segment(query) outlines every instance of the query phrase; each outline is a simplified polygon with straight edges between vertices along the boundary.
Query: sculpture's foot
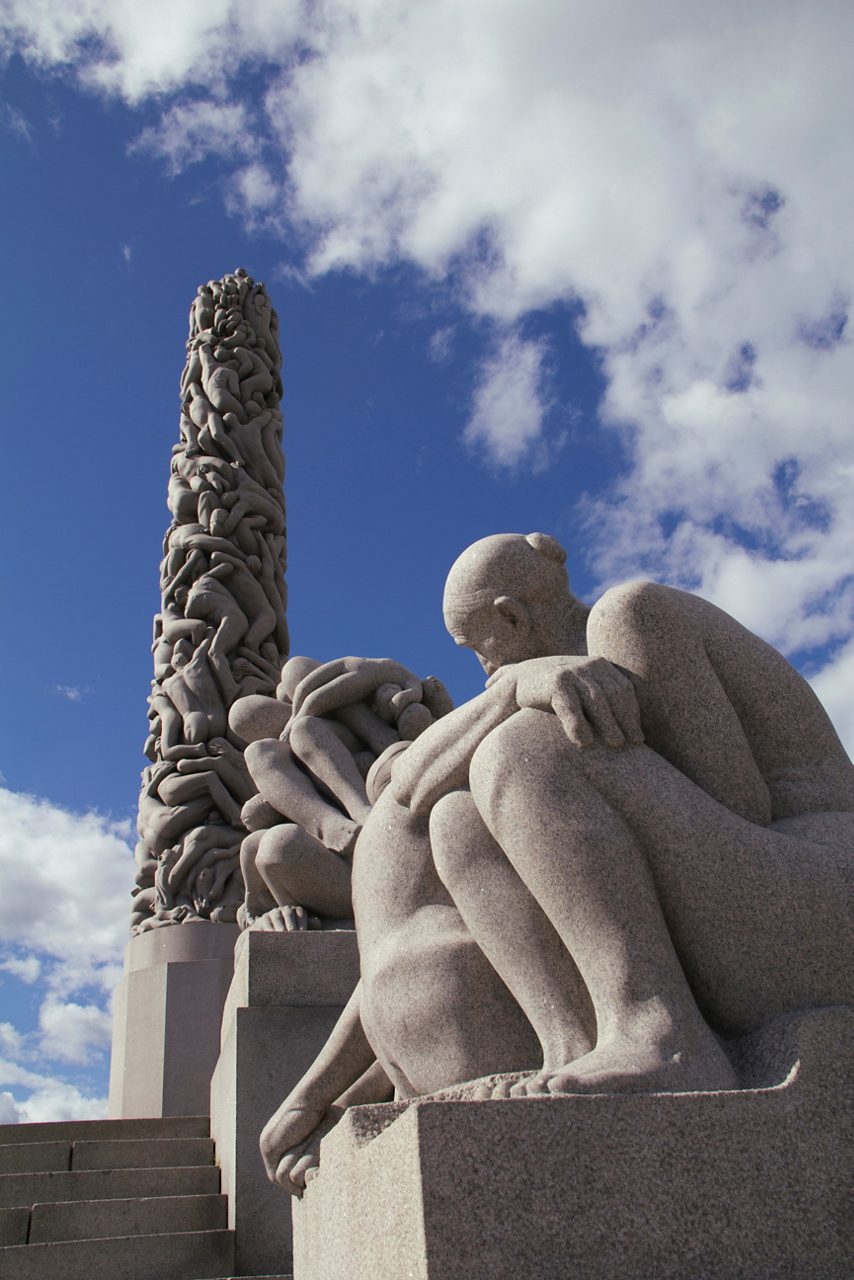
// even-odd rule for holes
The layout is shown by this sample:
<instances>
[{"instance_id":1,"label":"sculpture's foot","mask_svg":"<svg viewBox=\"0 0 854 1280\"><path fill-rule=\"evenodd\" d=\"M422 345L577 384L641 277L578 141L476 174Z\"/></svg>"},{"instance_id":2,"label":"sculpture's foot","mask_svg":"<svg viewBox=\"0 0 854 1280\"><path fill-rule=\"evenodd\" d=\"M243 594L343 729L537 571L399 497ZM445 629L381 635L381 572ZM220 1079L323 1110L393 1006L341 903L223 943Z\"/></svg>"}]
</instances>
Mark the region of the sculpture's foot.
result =
<instances>
[{"instance_id":1,"label":"sculpture's foot","mask_svg":"<svg viewBox=\"0 0 854 1280\"><path fill-rule=\"evenodd\" d=\"M588 1053L556 1070L542 1070L521 1080L511 1092L511 1096L627 1092L711 1092L738 1088L735 1071L714 1037L709 1032L700 1042L690 1045L670 1036L661 1040L633 1040L628 1037L606 1041Z\"/></svg>"},{"instance_id":2,"label":"sculpture's foot","mask_svg":"<svg viewBox=\"0 0 854 1280\"><path fill-rule=\"evenodd\" d=\"M273 1180L292 1195L301 1196L306 1184L318 1170L320 1158L320 1146L322 1139L337 1123L343 1113L343 1108L335 1106L328 1108L295 1101L292 1105L286 1105L277 1112L262 1132L260 1145L268 1170L275 1169Z\"/></svg>"}]
</instances>

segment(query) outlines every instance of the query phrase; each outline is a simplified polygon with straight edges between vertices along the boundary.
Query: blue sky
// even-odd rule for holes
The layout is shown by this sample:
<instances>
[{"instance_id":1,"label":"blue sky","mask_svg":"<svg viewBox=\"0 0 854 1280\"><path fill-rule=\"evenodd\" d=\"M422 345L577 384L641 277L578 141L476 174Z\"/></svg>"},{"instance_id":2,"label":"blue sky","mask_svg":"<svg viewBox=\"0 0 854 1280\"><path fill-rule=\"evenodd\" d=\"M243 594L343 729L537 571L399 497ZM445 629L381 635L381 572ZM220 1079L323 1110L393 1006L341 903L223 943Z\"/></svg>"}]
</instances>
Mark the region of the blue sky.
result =
<instances>
[{"instance_id":1,"label":"blue sky","mask_svg":"<svg viewBox=\"0 0 854 1280\"><path fill-rule=\"evenodd\" d=\"M151 0L144 9L122 0L37 5L10 0L0 10L0 114L6 290L3 310L5 481L2 789L0 793L0 1120L100 1115L105 1091L110 991L119 974L132 866L128 849L138 784L170 449L178 434L178 392L188 307L198 284L242 265L266 284L281 318L284 360L291 635L296 653L389 655L444 678L458 700L480 688L479 668L444 635L440 607L443 576L461 548L491 531L544 529L567 544L574 589L589 599L610 582L642 574L699 590L785 650L815 683L851 751L854 741L852 349L848 311L852 293L851 10L847 4L622 3L338 0L319 5Z\"/></svg>"}]
</instances>

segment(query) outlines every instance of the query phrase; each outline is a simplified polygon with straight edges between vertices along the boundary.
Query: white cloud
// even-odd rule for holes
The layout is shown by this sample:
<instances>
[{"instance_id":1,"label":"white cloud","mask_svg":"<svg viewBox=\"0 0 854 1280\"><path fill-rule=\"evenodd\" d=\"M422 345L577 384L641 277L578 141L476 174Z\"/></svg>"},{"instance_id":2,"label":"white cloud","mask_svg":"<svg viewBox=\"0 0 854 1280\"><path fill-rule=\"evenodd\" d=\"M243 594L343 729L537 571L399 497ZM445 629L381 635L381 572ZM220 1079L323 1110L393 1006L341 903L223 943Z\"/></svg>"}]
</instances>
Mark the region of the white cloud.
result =
<instances>
[{"instance_id":1,"label":"white cloud","mask_svg":"<svg viewBox=\"0 0 854 1280\"><path fill-rule=\"evenodd\" d=\"M812 686L828 712L850 757L854 760L854 640L850 640L811 680Z\"/></svg>"},{"instance_id":2,"label":"white cloud","mask_svg":"<svg viewBox=\"0 0 854 1280\"><path fill-rule=\"evenodd\" d=\"M0 1124L12 1124L21 1122L22 1118L19 1107L10 1091L2 1091L0 1094Z\"/></svg>"},{"instance_id":3,"label":"white cloud","mask_svg":"<svg viewBox=\"0 0 854 1280\"><path fill-rule=\"evenodd\" d=\"M455 334L455 326L449 325L438 329L431 335L428 346L429 358L439 364L446 362L450 358Z\"/></svg>"},{"instance_id":4,"label":"white cloud","mask_svg":"<svg viewBox=\"0 0 854 1280\"><path fill-rule=\"evenodd\" d=\"M229 212L245 219L253 228L281 202L281 188L267 168L259 162L254 162L232 174L226 198L226 206Z\"/></svg>"},{"instance_id":5,"label":"white cloud","mask_svg":"<svg viewBox=\"0 0 854 1280\"><path fill-rule=\"evenodd\" d=\"M7 1022L0 1022L0 1054L9 1054L14 1058L20 1055L24 1047L24 1037L13 1025Z\"/></svg>"},{"instance_id":6,"label":"white cloud","mask_svg":"<svg viewBox=\"0 0 854 1280\"><path fill-rule=\"evenodd\" d=\"M57 1120L98 1119L107 1117L107 1097L85 1092L75 1085L40 1073L9 1071L6 1064L0 1059L0 1082L17 1087L28 1087L31 1091L26 1098L19 1099L8 1089L0 1092L0 1123L38 1123Z\"/></svg>"},{"instance_id":7,"label":"white cloud","mask_svg":"<svg viewBox=\"0 0 854 1280\"><path fill-rule=\"evenodd\" d=\"M58 684L51 686L51 691L57 695L71 702L79 702L85 699L93 691L89 688Z\"/></svg>"},{"instance_id":8,"label":"white cloud","mask_svg":"<svg viewBox=\"0 0 854 1280\"><path fill-rule=\"evenodd\" d=\"M111 1039L111 1018L108 1012L94 1004L81 1005L72 1001L63 1001L49 994L40 1009L39 1021L41 1030L39 1046L41 1054L51 1061L86 1064L96 1059L98 1055L109 1047Z\"/></svg>"},{"instance_id":9,"label":"white cloud","mask_svg":"<svg viewBox=\"0 0 854 1280\"><path fill-rule=\"evenodd\" d=\"M20 110L8 103L0 103L0 125L7 131L27 142L32 142L32 129L30 123Z\"/></svg>"},{"instance_id":10,"label":"white cloud","mask_svg":"<svg viewBox=\"0 0 854 1280\"><path fill-rule=\"evenodd\" d=\"M226 196L247 218L295 228L308 245L308 270L373 269L404 260L434 279L448 279L468 312L515 333L528 312L561 304L580 306L579 336L598 353L607 388L602 413L626 451L620 482L589 507L601 579L645 572L698 588L789 649L845 640L853 625L845 581L854 531L851 395L854 353L847 313L854 291L854 225L850 216L854 95L848 52L854 40L854 8L843 0L699 3L559 0L431 0L329 0L320 7L269 0L156 0L143 10L131 0L10 0L10 40L41 63L73 62L84 80L135 102L147 94L204 89L204 101L168 103L148 144L174 166L232 146L234 175ZM493 463L543 465L543 396L533 347L518 338L506 344L506 412L494 352L481 372L467 434ZM240 111L254 119L251 154L242 141ZM247 71L253 74L251 103L239 87Z\"/></svg>"},{"instance_id":11,"label":"white cloud","mask_svg":"<svg viewBox=\"0 0 854 1280\"><path fill-rule=\"evenodd\" d=\"M79 815L39 799L0 788L0 933L7 951L0 968L27 983L41 983L34 990L41 999L38 1031L23 1033L11 1022L0 1023L0 1085L9 1086L17 1093L0 1095L0 1114L20 1121L98 1117L105 1114L106 1099L61 1076L31 1069L30 1063L54 1063L101 1068L110 1039L109 998L121 975L122 952L127 939L133 860L126 840L131 826L94 813ZM89 993L81 1001L69 998L78 990Z\"/></svg>"},{"instance_id":12,"label":"white cloud","mask_svg":"<svg viewBox=\"0 0 854 1280\"><path fill-rule=\"evenodd\" d=\"M544 419L548 406L543 393L545 345L542 341L526 340L516 333L502 335L489 359L484 363L473 400L473 411L464 433L465 442L475 448L482 447L489 461L498 466L512 468L533 454L545 457Z\"/></svg>"},{"instance_id":13,"label":"white cloud","mask_svg":"<svg viewBox=\"0 0 854 1280\"><path fill-rule=\"evenodd\" d=\"M0 962L0 970L5 970L26 984L30 985L38 979L42 970L41 962L33 954L23 956L11 956Z\"/></svg>"},{"instance_id":14,"label":"white cloud","mask_svg":"<svg viewBox=\"0 0 854 1280\"><path fill-rule=\"evenodd\" d=\"M238 158L250 154L255 144L249 110L241 103L204 99L174 105L164 112L158 124L143 130L130 148L164 160L170 173L176 174L214 154Z\"/></svg>"},{"instance_id":15,"label":"white cloud","mask_svg":"<svg viewBox=\"0 0 854 1280\"><path fill-rule=\"evenodd\" d=\"M110 991L121 974L122 951L127 939L129 907L134 865L127 841L128 823L118 823L95 813L78 815L36 798L0 788L0 879L4 888L0 900L0 935L8 949L35 957L48 967L53 988L70 993L90 983Z\"/></svg>"}]
</instances>

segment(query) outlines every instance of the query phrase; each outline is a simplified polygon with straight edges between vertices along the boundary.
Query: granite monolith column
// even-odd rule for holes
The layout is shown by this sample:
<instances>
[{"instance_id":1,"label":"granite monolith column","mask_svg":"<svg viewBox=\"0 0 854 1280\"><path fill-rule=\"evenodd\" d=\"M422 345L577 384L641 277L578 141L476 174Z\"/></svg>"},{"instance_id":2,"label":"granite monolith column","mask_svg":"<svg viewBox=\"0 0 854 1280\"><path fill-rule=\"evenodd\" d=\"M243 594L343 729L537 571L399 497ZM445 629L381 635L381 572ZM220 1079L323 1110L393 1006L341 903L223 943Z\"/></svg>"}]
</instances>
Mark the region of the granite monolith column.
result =
<instances>
[{"instance_id":1,"label":"granite monolith column","mask_svg":"<svg viewBox=\"0 0 854 1280\"><path fill-rule=\"evenodd\" d=\"M181 382L180 436L172 451L167 501L172 520L165 534L160 578L161 608L154 620L149 725L138 810L137 870L124 978L117 992L109 1104L111 1116L206 1114L210 1079L219 1049L220 1016L232 973L237 909L244 896L239 860L242 805L257 791L243 761L242 744L228 729L228 710L236 698L252 693L273 694L288 651L285 584L286 544L278 319L262 284L241 269L200 287L190 309L186 362Z\"/></svg>"}]
</instances>

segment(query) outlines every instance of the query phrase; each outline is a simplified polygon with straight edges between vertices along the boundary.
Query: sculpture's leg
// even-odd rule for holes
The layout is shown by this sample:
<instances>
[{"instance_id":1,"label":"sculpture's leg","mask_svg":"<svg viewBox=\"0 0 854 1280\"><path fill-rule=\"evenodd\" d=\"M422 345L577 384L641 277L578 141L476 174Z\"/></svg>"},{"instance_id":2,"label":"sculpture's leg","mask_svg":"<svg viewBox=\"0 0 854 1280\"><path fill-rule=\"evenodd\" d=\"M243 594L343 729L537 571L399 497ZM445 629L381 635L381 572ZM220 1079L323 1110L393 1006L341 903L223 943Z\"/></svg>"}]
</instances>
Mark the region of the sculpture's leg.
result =
<instances>
[{"instance_id":1,"label":"sculpture's leg","mask_svg":"<svg viewBox=\"0 0 854 1280\"><path fill-rule=\"evenodd\" d=\"M283 824L265 832L259 844L256 860L257 870L279 906L301 905L322 916L340 919L352 916L349 863L328 849L300 827L293 824Z\"/></svg>"},{"instance_id":2,"label":"sculpture's leg","mask_svg":"<svg viewBox=\"0 0 854 1280\"><path fill-rule=\"evenodd\" d=\"M622 761L626 787L633 785L631 756L650 753L639 747L616 753L603 749L582 751L568 742L555 716L525 710L491 733L475 754L471 768L472 793L487 826L553 925L574 960L590 994L597 1019L596 1049L536 1085L554 1091L592 1091L622 1089L689 1091L732 1087L735 1078L726 1058L699 1011L664 920L657 891L644 851L618 808L602 796L584 772L591 757L607 755ZM512 966L513 936L507 935L508 965Z\"/></svg>"},{"instance_id":3,"label":"sculpture's leg","mask_svg":"<svg viewBox=\"0 0 854 1280\"><path fill-rule=\"evenodd\" d=\"M315 716L296 717L292 723L289 742L294 754L337 799L353 820L360 825L366 820L371 807L366 794L364 780L358 769L351 751L345 746L329 723Z\"/></svg>"},{"instance_id":4,"label":"sculpture's leg","mask_svg":"<svg viewBox=\"0 0 854 1280\"><path fill-rule=\"evenodd\" d=\"M247 835L242 842L240 853L240 867L245 887L245 913L248 923L266 912L275 908L277 904L256 864L258 850L262 837L267 833L263 830L258 830Z\"/></svg>"},{"instance_id":5,"label":"sculpture's leg","mask_svg":"<svg viewBox=\"0 0 854 1280\"><path fill-rule=\"evenodd\" d=\"M529 1018L542 1046L544 1068L554 1070L588 1052L595 1038L595 1022L590 1000L574 963L555 930L485 826L470 793L460 791L441 798L430 814L430 836L436 868L476 942Z\"/></svg>"},{"instance_id":6,"label":"sculpture's leg","mask_svg":"<svg viewBox=\"0 0 854 1280\"><path fill-rule=\"evenodd\" d=\"M330 1108L343 1093L357 1083L375 1062L375 1055L364 1034L360 1014L360 984L358 984L338 1020L326 1044L305 1075L280 1106L265 1126L260 1139L261 1150L269 1177L293 1193L298 1193L302 1185L291 1181L291 1174L302 1155L301 1145L316 1131Z\"/></svg>"},{"instance_id":7,"label":"sculpture's leg","mask_svg":"<svg viewBox=\"0 0 854 1280\"><path fill-rule=\"evenodd\" d=\"M344 854L352 852L359 829L355 823L323 799L318 793L310 778L297 767L287 744L275 739L267 739L252 743L246 748L245 759L262 796L285 817L297 823L332 851Z\"/></svg>"}]
</instances>

